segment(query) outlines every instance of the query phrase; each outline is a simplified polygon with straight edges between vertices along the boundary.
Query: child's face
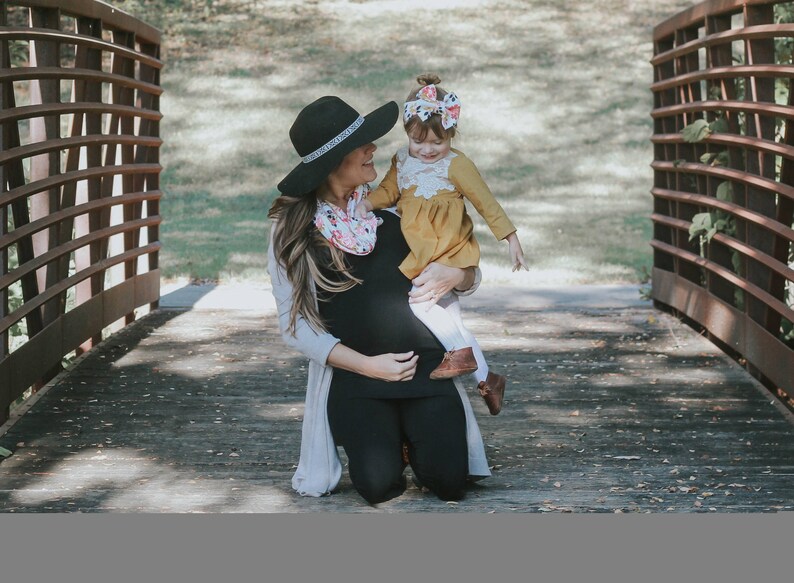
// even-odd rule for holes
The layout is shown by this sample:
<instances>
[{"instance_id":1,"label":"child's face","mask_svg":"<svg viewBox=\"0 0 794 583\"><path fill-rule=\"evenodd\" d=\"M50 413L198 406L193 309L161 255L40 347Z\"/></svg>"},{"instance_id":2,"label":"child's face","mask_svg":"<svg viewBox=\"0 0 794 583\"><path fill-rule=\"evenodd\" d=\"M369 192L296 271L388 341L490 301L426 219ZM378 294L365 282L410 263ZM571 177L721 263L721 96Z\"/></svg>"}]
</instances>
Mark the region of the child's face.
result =
<instances>
[{"instance_id":1,"label":"child's face","mask_svg":"<svg viewBox=\"0 0 794 583\"><path fill-rule=\"evenodd\" d=\"M428 131L424 139L420 139L418 132L414 130L408 134L409 141L408 150L410 156L418 159L422 162L428 164L433 163L446 157L450 153L451 141L449 138L445 139L439 138L432 130Z\"/></svg>"}]
</instances>

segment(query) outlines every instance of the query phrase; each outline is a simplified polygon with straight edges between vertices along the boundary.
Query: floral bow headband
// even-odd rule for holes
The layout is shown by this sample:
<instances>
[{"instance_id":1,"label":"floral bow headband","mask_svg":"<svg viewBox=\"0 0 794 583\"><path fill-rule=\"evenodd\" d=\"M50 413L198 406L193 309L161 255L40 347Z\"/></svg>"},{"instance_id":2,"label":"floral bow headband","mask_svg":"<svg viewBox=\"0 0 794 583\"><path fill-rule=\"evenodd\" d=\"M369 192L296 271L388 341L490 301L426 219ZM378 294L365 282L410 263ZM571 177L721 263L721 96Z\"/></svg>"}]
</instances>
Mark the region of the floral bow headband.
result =
<instances>
[{"instance_id":1,"label":"floral bow headband","mask_svg":"<svg viewBox=\"0 0 794 583\"><path fill-rule=\"evenodd\" d=\"M460 109L460 103L456 94L450 92L446 94L442 101L437 99L437 90L434 84L430 84L422 88L416 95L417 99L413 101L406 102L404 110L404 121L408 121L412 116L418 116L422 121L426 121L434 114L439 114L441 117L442 125L445 130L455 126L459 117Z\"/></svg>"}]
</instances>

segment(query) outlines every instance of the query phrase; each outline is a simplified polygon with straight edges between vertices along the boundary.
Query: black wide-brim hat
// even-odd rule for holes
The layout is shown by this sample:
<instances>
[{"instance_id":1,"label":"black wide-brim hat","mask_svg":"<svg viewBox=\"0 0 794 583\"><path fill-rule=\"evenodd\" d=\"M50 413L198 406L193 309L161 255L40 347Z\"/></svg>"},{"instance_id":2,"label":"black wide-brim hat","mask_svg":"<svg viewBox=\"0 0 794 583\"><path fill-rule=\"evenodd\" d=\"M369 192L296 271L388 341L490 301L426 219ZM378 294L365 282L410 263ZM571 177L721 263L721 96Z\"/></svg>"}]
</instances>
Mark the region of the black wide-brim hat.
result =
<instances>
[{"instance_id":1,"label":"black wide-brim hat","mask_svg":"<svg viewBox=\"0 0 794 583\"><path fill-rule=\"evenodd\" d=\"M399 116L399 106L393 101L385 104L365 116L361 116L355 109L338 97L332 96L324 96L306 106L298 115L289 132L292 143L302 160L277 186L282 194L290 196L301 196L314 190L342 161L345 156L357 148L374 141L389 132L396 123Z\"/></svg>"}]
</instances>

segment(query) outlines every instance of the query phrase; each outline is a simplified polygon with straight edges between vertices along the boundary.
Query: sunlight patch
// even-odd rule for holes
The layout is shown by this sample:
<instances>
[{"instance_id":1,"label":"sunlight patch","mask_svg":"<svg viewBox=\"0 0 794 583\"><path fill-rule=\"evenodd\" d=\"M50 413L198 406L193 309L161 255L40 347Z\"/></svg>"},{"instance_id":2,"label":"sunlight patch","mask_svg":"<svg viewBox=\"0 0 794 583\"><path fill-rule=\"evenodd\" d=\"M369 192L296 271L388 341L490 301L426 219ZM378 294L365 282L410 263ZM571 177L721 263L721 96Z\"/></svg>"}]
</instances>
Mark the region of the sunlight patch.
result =
<instances>
[{"instance_id":1,"label":"sunlight patch","mask_svg":"<svg viewBox=\"0 0 794 583\"><path fill-rule=\"evenodd\" d=\"M23 505L44 504L51 501L82 497L82 491L94 488L123 487L144 476L152 467L148 461L140 458L138 452L124 449L113 450L101 449L92 454L87 451L55 464L49 471L47 475L35 480L35 485L11 492L11 499Z\"/></svg>"}]
</instances>

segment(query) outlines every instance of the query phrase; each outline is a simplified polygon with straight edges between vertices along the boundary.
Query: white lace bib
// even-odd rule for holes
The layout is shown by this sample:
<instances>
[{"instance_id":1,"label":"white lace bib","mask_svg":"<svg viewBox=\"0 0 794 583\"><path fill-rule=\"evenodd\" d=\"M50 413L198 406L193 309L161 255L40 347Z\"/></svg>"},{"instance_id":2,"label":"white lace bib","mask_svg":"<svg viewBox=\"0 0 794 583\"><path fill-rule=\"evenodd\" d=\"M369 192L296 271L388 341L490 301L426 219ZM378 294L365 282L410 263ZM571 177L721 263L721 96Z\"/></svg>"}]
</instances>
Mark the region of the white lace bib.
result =
<instances>
[{"instance_id":1,"label":"white lace bib","mask_svg":"<svg viewBox=\"0 0 794 583\"><path fill-rule=\"evenodd\" d=\"M418 159L409 156L407 146L397 151L397 165L398 187L401 192L412 186L417 186L413 196L429 199L436 195L440 190L456 190L449 178L449 169L451 162L457 155L451 151L445 158L430 164L425 164Z\"/></svg>"}]
</instances>

